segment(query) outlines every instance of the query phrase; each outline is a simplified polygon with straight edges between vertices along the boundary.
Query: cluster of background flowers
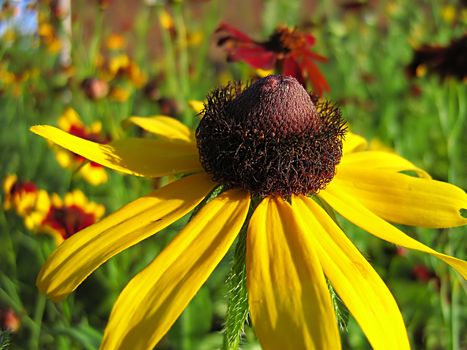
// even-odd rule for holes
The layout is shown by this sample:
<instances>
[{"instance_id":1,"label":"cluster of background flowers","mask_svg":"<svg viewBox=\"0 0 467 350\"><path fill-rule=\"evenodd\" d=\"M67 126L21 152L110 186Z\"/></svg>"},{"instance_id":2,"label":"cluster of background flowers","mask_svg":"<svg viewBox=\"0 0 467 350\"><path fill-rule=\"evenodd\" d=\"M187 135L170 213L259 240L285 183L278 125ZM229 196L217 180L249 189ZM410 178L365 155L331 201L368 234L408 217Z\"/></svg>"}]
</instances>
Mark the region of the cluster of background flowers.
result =
<instances>
[{"instance_id":1,"label":"cluster of background flowers","mask_svg":"<svg viewBox=\"0 0 467 350\"><path fill-rule=\"evenodd\" d=\"M75 190L68 193L62 198L56 193L49 194L44 190L39 188L32 182L18 180L17 175L9 175L3 181L3 187L4 199L3 206L5 210L10 210L15 211L18 216L22 218L26 227L33 232L46 233L53 236L58 245L77 232L97 222L105 211L104 206L88 200L81 190Z\"/></svg>"}]
</instances>

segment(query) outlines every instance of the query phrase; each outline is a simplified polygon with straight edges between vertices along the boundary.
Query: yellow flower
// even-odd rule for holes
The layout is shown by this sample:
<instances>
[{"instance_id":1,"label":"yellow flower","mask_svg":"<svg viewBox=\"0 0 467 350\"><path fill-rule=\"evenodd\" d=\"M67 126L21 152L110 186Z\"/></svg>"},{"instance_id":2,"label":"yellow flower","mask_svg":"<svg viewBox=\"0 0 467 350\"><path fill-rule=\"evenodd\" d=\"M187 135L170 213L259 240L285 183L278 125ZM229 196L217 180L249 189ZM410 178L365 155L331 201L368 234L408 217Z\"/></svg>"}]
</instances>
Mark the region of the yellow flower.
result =
<instances>
[{"instance_id":1,"label":"yellow flower","mask_svg":"<svg viewBox=\"0 0 467 350\"><path fill-rule=\"evenodd\" d=\"M451 5L445 5L441 10L441 16L444 21L449 24L452 24L456 19L457 10L456 10L455 6Z\"/></svg>"},{"instance_id":2,"label":"yellow flower","mask_svg":"<svg viewBox=\"0 0 467 350\"><path fill-rule=\"evenodd\" d=\"M3 205L5 210L14 209L18 215L23 218L25 226L30 230L34 230L38 227L45 216L48 210L50 202L49 197L46 191L37 188L35 184L31 182L20 182L16 175L7 175L4 180L3 185L4 197L4 201Z\"/></svg>"},{"instance_id":3,"label":"yellow flower","mask_svg":"<svg viewBox=\"0 0 467 350\"><path fill-rule=\"evenodd\" d=\"M153 177L181 174L187 175L131 203L66 241L48 258L37 279L37 286L56 302L67 296L91 273L111 257L161 230L193 210L206 198L210 198L172 242L142 271L129 282L114 305L101 345L103 349L152 349L169 329L226 253L244 224L248 225L246 243L246 265L250 315L256 333L264 349L337 349L341 347L337 323L326 280L330 282L359 324L374 349L409 349L409 343L402 317L395 300L381 278L318 202L325 203L347 219L375 236L400 246L428 253L446 262L466 277L467 266L464 261L439 253L408 236L389 222L428 227L448 227L464 225L467 220L460 215L460 208L467 208L467 196L462 190L452 185L431 179L427 173L396 154L365 150L366 140L350 133L342 144L344 125L338 110L327 102L314 104L308 94L293 77L271 76L256 82L248 88L236 85L214 91L208 98L203 117L195 134L185 126L174 119L159 116L148 118L132 117L130 121L156 135L155 139L123 139L104 145L81 139L49 126L34 126L33 132L93 161L126 174ZM224 185L222 194L208 196L220 185ZM402 174L406 170L417 173L419 177ZM245 223L250 209L254 211L249 222Z\"/></svg>"},{"instance_id":4,"label":"yellow flower","mask_svg":"<svg viewBox=\"0 0 467 350\"><path fill-rule=\"evenodd\" d=\"M42 221L39 229L44 232L51 234L56 241L57 245L61 243L79 231L97 222L106 210L103 206L89 201L80 190L75 190L66 194L63 201L56 193L51 196L51 205L49 206L47 214Z\"/></svg>"},{"instance_id":5,"label":"yellow flower","mask_svg":"<svg viewBox=\"0 0 467 350\"><path fill-rule=\"evenodd\" d=\"M131 95L131 91L127 88L119 87L113 87L111 90L109 95L112 100L119 102L126 102L130 96Z\"/></svg>"},{"instance_id":6,"label":"yellow flower","mask_svg":"<svg viewBox=\"0 0 467 350\"><path fill-rule=\"evenodd\" d=\"M167 30L171 30L174 29L174 23L172 18L169 12L164 9L162 9L159 14L159 20L162 27Z\"/></svg>"},{"instance_id":7,"label":"yellow flower","mask_svg":"<svg viewBox=\"0 0 467 350\"><path fill-rule=\"evenodd\" d=\"M124 37L120 34L115 34L115 33L108 36L105 42L107 49L112 50L120 50L126 47L126 41Z\"/></svg>"},{"instance_id":8,"label":"yellow flower","mask_svg":"<svg viewBox=\"0 0 467 350\"><path fill-rule=\"evenodd\" d=\"M91 162L85 162L86 160L82 157L60 148L56 148L56 158L59 164L64 168L79 169L79 175L82 176L85 181L95 186L104 183L108 180L108 175L105 169L99 164ZM82 122L79 116L75 110L69 107L58 120L58 126L63 130L77 136L81 137L85 139L103 142L108 142L107 138L102 131L102 126L100 122L93 122L90 127L86 127Z\"/></svg>"}]
</instances>

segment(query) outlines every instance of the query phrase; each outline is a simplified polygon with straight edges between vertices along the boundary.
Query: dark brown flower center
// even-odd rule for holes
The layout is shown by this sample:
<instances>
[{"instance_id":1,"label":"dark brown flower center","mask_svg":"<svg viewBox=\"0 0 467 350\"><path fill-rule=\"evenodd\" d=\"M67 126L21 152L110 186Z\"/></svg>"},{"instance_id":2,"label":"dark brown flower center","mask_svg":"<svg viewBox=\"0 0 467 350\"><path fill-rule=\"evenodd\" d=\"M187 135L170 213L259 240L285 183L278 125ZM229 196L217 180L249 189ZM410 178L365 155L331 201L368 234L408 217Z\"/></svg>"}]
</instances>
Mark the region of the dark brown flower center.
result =
<instances>
[{"instance_id":1,"label":"dark brown flower center","mask_svg":"<svg viewBox=\"0 0 467 350\"><path fill-rule=\"evenodd\" d=\"M269 50L274 52L286 54L298 48L305 48L307 45L306 40L303 34L293 29L285 27L278 27L271 35L268 40L262 44Z\"/></svg>"},{"instance_id":2,"label":"dark brown flower center","mask_svg":"<svg viewBox=\"0 0 467 350\"><path fill-rule=\"evenodd\" d=\"M335 168L342 155L342 139L345 132L345 123L342 119L339 110L327 102L315 102L295 78L278 75L273 75L259 80L246 88L239 84L230 85L214 91L208 98L204 113L196 134L201 163L214 180L230 188L241 188L260 196L271 195L279 195L284 197L294 194L315 193L326 186L335 174Z\"/></svg>"}]
</instances>

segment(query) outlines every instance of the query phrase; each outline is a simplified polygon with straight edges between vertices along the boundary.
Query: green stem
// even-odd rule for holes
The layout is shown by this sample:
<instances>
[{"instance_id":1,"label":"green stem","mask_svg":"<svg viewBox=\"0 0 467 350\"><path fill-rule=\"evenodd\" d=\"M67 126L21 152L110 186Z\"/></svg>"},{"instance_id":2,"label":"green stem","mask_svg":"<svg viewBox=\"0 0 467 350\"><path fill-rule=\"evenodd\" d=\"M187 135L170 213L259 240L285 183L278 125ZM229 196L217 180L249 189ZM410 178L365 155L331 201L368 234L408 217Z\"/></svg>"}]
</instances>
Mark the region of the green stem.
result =
<instances>
[{"instance_id":1,"label":"green stem","mask_svg":"<svg viewBox=\"0 0 467 350\"><path fill-rule=\"evenodd\" d=\"M40 338L42 322L46 304L46 297L42 294L38 294L36 301L36 305L33 318L33 322L35 326L31 328L31 336L29 344L31 349L40 349Z\"/></svg>"},{"instance_id":2,"label":"green stem","mask_svg":"<svg viewBox=\"0 0 467 350\"><path fill-rule=\"evenodd\" d=\"M183 16L183 11L182 4L175 4L173 8L174 12L174 19L177 35L176 46L177 57L179 58L178 65L178 72L179 74L178 78L180 83L180 91L179 102L183 107L183 121L186 125L191 126L193 121L191 115L192 114L186 107L186 102L189 96L189 63L187 47L187 32L185 22Z\"/></svg>"}]
</instances>

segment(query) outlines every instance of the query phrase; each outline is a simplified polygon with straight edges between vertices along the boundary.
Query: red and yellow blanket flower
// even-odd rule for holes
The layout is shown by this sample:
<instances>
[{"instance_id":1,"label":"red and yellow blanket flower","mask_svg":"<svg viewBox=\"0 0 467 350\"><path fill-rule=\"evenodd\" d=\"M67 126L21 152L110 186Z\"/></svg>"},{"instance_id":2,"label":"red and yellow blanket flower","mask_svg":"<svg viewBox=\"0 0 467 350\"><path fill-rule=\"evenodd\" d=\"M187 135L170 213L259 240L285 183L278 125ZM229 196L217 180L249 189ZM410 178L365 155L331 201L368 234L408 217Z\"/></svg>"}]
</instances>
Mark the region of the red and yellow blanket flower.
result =
<instances>
[{"instance_id":1,"label":"red and yellow blanket flower","mask_svg":"<svg viewBox=\"0 0 467 350\"><path fill-rule=\"evenodd\" d=\"M59 244L81 230L96 223L101 218L105 211L104 206L88 200L81 190L75 190L67 193L63 199L56 194L51 194L51 202L49 208L40 225L38 230L51 234Z\"/></svg>"},{"instance_id":2,"label":"red and yellow blanket flower","mask_svg":"<svg viewBox=\"0 0 467 350\"><path fill-rule=\"evenodd\" d=\"M50 205L50 201L48 193L44 190L38 188L33 182L27 181L19 181L17 175L11 174L6 176L3 182L3 187L4 197L3 206L5 210L15 210L18 215L23 218L25 226L30 230L35 230L40 224Z\"/></svg>"},{"instance_id":3,"label":"red and yellow blanket flower","mask_svg":"<svg viewBox=\"0 0 467 350\"><path fill-rule=\"evenodd\" d=\"M264 349L341 349L338 326L327 283L331 284L360 326L374 349L409 349L409 342L401 313L393 296L377 273L323 207L331 208L348 220L373 235L396 245L429 254L447 263L465 278L467 274L466 262L436 251L407 235L391 223L427 227L451 227L465 225L467 221L459 212L467 207L467 194L456 186L431 179L427 173L409 161L393 153L366 150L366 140L348 132L338 109L331 104L312 98L293 77L269 76L247 87L237 84L218 89L209 95L196 134L178 121L166 117L134 118L129 120L155 135L154 139L129 138L102 144L80 138L50 126L34 126L31 131L57 144L93 161L126 174L155 177L178 174L185 176L131 203L68 239L48 258L37 279L38 288L55 301L59 301L75 290L86 277L114 255L156 233L198 207L196 213L185 227L157 257L124 288L114 306L103 337L101 349L152 349L166 333L230 248L242 227L246 227L246 266L249 309L253 326ZM221 186L222 191L217 196L212 193Z\"/></svg>"},{"instance_id":4,"label":"red and yellow blanket flower","mask_svg":"<svg viewBox=\"0 0 467 350\"><path fill-rule=\"evenodd\" d=\"M217 44L226 50L228 61L242 61L257 69L266 70L276 69L276 71L284 75L296 78L302 85L306 86L307 82L311 82L315 94L322 95L322 93L330 90L329 86L324 76L319 69L316 62L326 62L327 60L324 56L317 54L310 49L316 41L314 36L289 27L279 26L266 41L256 41L251 38L237 29L225 23L221 23L216 32L221 34Z\"/></svg>"}]
</instances>

